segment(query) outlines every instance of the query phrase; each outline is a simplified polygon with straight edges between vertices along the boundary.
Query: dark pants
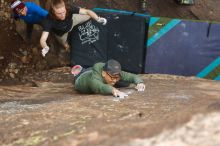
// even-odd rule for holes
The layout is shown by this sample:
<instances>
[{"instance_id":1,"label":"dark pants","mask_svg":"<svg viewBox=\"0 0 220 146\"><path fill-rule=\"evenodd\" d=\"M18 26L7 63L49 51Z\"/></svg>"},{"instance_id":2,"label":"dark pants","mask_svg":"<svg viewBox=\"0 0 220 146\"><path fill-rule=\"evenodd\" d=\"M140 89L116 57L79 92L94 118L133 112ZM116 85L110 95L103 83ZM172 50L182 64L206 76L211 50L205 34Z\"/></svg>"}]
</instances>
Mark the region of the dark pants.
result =
<instances>
[{"instance_id":1,"label":"dark pants","mask_svg":"<svg viewBox=\"0 0 220 146\"><path fill-rule=\"evenodd\" d=\"M76 76L75 75L75 80L82 74L87 71L93 70L92 69L92 67L88 67L90 68L82 68L81 72Z\"/></svg>"},{"instance_id":2,"label":"dark pants","mask_svg":"<svg viewBox=\"0 0 220 146\"><path fill-rule=\"evenodd\" d=\"M31 40L31 38L33 30L34 24L30 23L26 23L26 38L29 40ZM42 28L42 23L34 23L40 25Z\"/></svg>"},{"instance_id":3,"label":"dark pants","mask_svg":"<svg viewBox=\"0 0 220 146\"><path fill-rule=\"evenodd\" d=\"M26 38L29 40L31 40L31 36L33 31L33 25L35 24L32 24L26 23Z\"/></svg>"}]
</instances>

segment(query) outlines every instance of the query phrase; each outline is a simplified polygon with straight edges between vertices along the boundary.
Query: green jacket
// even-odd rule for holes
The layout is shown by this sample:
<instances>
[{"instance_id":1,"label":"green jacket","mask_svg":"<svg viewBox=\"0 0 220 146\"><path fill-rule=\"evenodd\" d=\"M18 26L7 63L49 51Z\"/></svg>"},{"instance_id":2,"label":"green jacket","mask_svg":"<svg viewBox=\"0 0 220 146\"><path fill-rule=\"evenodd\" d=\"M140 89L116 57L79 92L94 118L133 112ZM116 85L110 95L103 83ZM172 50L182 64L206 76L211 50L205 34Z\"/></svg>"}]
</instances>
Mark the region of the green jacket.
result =
<instances>
[{"instance_id":1,"label":"green jacket","mask_svg":"<svg viewBox=\"0 0 220 146\"><path fill-rule=\"evenodd\" d=\"M102 74L103 68L105 64L103 63L96 63L92 68L92 70L82 73L77 79L75 83L75 89L83 93L93 93L108 94L112 94L112 86L107 84L106 83L102 76ZM122 71L121 74L121 80L136 84L144 82L136 75L131 73L130 73Z\"/></svg>"}]
</instances>

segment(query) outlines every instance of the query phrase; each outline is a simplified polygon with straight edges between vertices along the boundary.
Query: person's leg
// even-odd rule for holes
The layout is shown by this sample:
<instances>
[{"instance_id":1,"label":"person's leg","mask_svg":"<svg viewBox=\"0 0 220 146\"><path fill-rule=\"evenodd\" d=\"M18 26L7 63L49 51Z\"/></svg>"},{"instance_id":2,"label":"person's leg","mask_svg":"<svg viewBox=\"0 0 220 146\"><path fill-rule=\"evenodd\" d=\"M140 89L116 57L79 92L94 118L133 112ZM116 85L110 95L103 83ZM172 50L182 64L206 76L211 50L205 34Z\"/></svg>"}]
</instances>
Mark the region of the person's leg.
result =
<instances>
[{"instance_id":1,"label":"person's leg","mask_svg":"<svg viewBox=\"0 0 220 146\"><path fill-rule=\"evenodd\" d=\"M55 35L59 43L60 43L64 46L67 51L69 50L69 44L67 42L68 35L69 33L73 28L73 27L86 21L90 19L90 16L86 15L77 14L73 14L72 21L73 19L73 23L72 27L70 31L66 33L61 36Z\"/></svg>"},{"instance_id":2,"label":"person's leg","mask_svg":"<svg viewBox=\"0 0 220 146\"><path fill-rule=\"evenodd\" d=\"M76 81L81 78L83 75L88 73L92 71L92 67L88 67L90 68L82 68L80 72L75 76L74 77L74 83L73 81L74 84L78 82Z\"/></svg>"},{"instance_id":3,"label":"person's leg","mask_svg":"<svg viewBox=\"0 0 220 146\"><path fill-rule=\"evenodd\" d=\"M81 74L83 74L85 72L92 70L92 67L87 68L83 68L83 67L79 65L75 65L78 66L82 67L79 69L78 68L74 68L75 66L74 66L71 71L72 73L72 74L74 74L76 80ZM73 73L73 72L77 72L77 70L78 70L80 71L76 74Z\"/></svg>"},{"instance_id":4,"label":"person's leg","mask_svg":"<svg viewBox=\"0 0 220 146\"><path fill-rule=\"evenodd\" d=\"M68 33L70 32L68 32L66 33L61 36L55 35L58 41L61 45L63 45L67 52L69 50L69 46L67 42Z\"/></svg>"},{"instance_id":5,"label":"person's leg","mask_svg":"<svg viewBox=\"0 0 220 146\"><path fill-rule=\"evenodd\" d=\"M26 23L26 35L27 41L30 41L31 40L31 36L33 31L33 24Z\"/></svg>"},{"instance_id":6,"label":"person's leg","mask_svg":"<svg viewBox=\"0 0 220 146\"><path fill-rule=\"evenodd\" d=\"M69 51L69 45L67 41L68 35L71 30L72 32L73 27L86 21L90 19L90 16L88 15L74 14L73 15L72 19L73 23L72 28L71 27L70 31L61 36L55 35L56 37L59 42L60 43L64 46L67 51Z\"/></svg>"}]
</instances>

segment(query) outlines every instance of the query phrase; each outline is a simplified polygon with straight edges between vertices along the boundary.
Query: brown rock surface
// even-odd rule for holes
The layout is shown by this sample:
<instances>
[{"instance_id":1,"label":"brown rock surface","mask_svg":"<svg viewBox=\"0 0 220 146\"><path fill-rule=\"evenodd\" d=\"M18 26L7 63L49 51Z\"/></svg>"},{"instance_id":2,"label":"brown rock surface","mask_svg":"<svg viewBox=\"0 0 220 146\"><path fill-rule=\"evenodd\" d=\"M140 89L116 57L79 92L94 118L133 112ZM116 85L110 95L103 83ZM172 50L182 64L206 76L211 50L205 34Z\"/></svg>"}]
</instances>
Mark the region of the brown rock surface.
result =
<instances>
[{"instance_id":1,"label":"brown rock surface","mask_svg":"<svg viewBox=\"0 0 220 146\"><path fill-rule=\"evenodd\" d=\"M132 88L120 89L132 94L125 100L117 101L111 96L93 95L88 95L80 94L74 90L71 84L66 82L62 83L36 81L36 87L21 86L0 86L1 95L0 96L0 145L7 146L15 145L28 146L34 145L57 146L71 146L92 145L101 146L138 144L132 140L148 138L160 133L166 129L174 130L189 120L194 115L201 113L207 113L220 110L220 83L213 81L194 78L190 78L162 75L143 75L147 87L145 92L135 92ZM216 123L216 129L219 129L219 125ZM200 133L200 127L196 130Z\"/></svg>"},{"instance_id":2,"label":"brown rock surface","mask_svg":"<svg viewBox=\"0 0 220 146\"><path fill-rule=\"evenodd\" d=\"M197 115L194 117L186 124L181 127L174 130L167 130L157 136L143 140L138 139L134 140L128 144L126 145L131 146L162 146L160 145L167 146L173 145L182 146L196 145L203 146L216 146L220 144L220 138L219 140L220 134L220 125L219 127L220 119L220 113L210 113L212 114L207 114L203 115L201 114Z\"/></svg>"}]
</instances>

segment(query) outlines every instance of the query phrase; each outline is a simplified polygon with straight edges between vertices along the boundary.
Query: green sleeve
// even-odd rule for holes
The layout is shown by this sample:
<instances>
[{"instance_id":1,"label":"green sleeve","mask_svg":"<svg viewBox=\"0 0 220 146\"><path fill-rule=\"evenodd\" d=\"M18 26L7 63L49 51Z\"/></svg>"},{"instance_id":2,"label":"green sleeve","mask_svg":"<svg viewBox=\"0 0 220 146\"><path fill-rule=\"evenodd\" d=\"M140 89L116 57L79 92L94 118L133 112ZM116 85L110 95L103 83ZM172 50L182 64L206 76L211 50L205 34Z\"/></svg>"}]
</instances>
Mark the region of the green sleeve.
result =
<instances>
[{"instance_id":1,"label":"green sleeve","mask_svg":"<svg viewBox=\"0 0 220 146\"><path fill-rule=\"evenodd\" d=\"M143 81L138 75L131 73L127 73L129 72L122 71L121 74L121 80L126 81L130 83L139 84L139 83L143 83Z\"/></svg>"},{"instance_id":2,"label":"green sleeve","mask_svg":"<svg viewBox=\"0 0 220 146\"><path fill-rule=\"evenodd\" d=\"M91 80L90 87L90 89L95 93L108 95L106 94L112 94L112 91L113 87L107 84L105 84L102 82L98 80Z\"/></svg>"}]
</instances>

